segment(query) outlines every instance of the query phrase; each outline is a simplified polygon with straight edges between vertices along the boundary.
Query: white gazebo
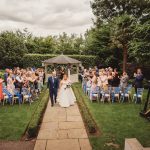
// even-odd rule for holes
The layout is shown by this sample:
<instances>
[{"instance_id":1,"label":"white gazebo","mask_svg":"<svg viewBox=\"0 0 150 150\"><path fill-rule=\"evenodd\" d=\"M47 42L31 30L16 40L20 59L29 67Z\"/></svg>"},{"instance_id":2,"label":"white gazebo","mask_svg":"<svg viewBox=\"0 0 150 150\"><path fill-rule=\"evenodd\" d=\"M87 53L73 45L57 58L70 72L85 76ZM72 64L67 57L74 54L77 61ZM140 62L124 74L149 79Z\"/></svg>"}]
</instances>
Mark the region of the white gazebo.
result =
<instances>
[{"instance_id":1,"label":"white gazebo","mask_svg":"<svg viewBox=\"0 0 150 150\"><path fill-rule=\"evenodd\" d=\"M68 76L73 83L76 82L78 82L78 78L79 66L81 63L81 62L75 59L74 59L62 54L63 55L60 55L56 57L51 58L51 59L46 60L42 62L43 64L44 67L45 65L45 71L46 79L52 74L48 73L48 66L64 65L70 66L66 69L68 69L67 72L68 72ZM74 67L77 69L74 71L72 71L73 66Z\"/></svg>"}]
</instances>

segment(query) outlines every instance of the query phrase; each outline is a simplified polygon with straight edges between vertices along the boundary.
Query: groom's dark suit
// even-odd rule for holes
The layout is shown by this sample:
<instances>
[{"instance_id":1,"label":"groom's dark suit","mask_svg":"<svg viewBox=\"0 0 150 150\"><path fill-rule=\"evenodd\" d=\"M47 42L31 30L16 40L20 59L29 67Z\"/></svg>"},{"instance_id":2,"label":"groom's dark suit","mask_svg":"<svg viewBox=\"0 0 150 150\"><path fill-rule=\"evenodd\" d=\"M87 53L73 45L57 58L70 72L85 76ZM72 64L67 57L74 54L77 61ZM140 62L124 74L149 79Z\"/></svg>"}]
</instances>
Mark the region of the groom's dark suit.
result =
<instances>
[{"instance_id":1,"label":"groom's dark suit","mask_svg":"<svg viewBox=\"0 0 150 150\"><path fill-rule=\"evenodd\" d=\"M55 101L56 104L56 102L58 89L59 87L59 81L57 77L49 77L48 80L48 84L47 85L49 89L49 92L51 101L51 105L53 106Z\"/></svg>"}]
</instances>

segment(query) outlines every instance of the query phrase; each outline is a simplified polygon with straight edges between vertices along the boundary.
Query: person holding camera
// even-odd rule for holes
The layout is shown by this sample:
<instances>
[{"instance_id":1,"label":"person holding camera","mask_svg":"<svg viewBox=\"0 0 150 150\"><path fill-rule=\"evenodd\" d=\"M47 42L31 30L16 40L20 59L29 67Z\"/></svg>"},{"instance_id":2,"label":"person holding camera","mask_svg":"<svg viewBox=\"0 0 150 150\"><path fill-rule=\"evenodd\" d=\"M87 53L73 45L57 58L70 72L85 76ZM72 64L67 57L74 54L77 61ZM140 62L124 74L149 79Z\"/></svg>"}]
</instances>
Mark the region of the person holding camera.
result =
<instances>
[{"instance_id":1,"label":"person holding camera","mask_svg":"<svg viewBox=\"0 0 150 150\"><path fill-rule=\"evenodd\" d=\"M144 77L142 73L141 69L137 69L137 73L134 73L135 81L134 80L135 91L137 94L137 88L143 88L143 81Z\"/></svg>"}]
</instances>

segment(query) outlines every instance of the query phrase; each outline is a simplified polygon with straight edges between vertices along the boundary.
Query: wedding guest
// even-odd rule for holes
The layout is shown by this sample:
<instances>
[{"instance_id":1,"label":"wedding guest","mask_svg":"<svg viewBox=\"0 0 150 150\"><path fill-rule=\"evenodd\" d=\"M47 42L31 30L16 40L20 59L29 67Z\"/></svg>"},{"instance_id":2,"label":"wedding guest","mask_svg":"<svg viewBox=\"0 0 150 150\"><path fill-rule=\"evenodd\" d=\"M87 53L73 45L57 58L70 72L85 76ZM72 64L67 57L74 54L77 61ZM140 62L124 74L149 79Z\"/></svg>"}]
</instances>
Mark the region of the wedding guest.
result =
<instances>
[{"instance_id":1,"label":"wedding guest","mask_svg":"<svg viewBox=\"0 0 150 150\"><path fill-rule=\"evenodd\" d=\"M92 96L93 90L94 92L97 87L97 82L98 84L97 78L93 81L92 82L90 94L90 99L92 99Z\"/></svg>"},{"instance_id":2,"label":"wedding guest","mask_svg":"<svg viewBox=\"0 0 150 150\"><path fill-rule=\"evenodd\" d=\"M137 69L137 73L134 73L135 81L134 83L135 87L135 91L137 94L137 88L143 88L143 81L144 77L142 73L141 69Z\"/></svg>"},{"instance_id":3,"label":"wedding guest","mask_svg":"<svg viewBox=\"0 0 150 150\"><path fill-rule=\"evenodd\" d=\"M118 72L113 72L112 74L113 78L112 83L112 87L119 87L120 83L120 79L118 75Z\"/></svg>"},{"instance_id":4,"label":"wedding guest","mask_svg":"<svg viewBox=\"0 0 150 150\"><path fill-rule=\"evenodd\" d=\"M8 77L9 69L5 69L4 78L4 82L7 87L7 79Z\"/></svg>"},{"instance_id":5,"label":"wedding guest","mask_svg":"<svg viewBox=\"0 0 150 150\"><path fill-rule=\"evenodd\" d=\"M113 78L112 74L113 73L109 71L108 74L108 86L111 87L112 87Z\"/></svg>"},{"instance_id":6,"label":"wedding guest","mask_svg":"<svg viewBox=\"0 0 150 150\"><path fill-rule=\"evenodd\" d=\"M21 75L22 75L20 71L18 69L16 78L15 83L15 88L21 89L20 90L20 94L22 90L23 80L23 79Z\"/></svg>"},{"instance_id":7,"label":"wedding guest","mask_svg":"<svg viewBox=\"0 0 150 150\"><path fill-rule=\"evenodd\" d=\"M1 76L0 77L0 101L3 100L4 96L3 98L3 89L2 91L3 85L3 80Z\"/></svg>"},{"instance_id":8,"label":"wedding guest","mask_svg":"<svg viewBox=\"0 0 150 150\"><path fill-rule=\"evenodd\" d=\"M7 83L7 89L13 96L15 88L14 81L12 78L12 74L10 73L8 74Z\"/></svg>"},{"instance_id":9,"label":"wedding guest","mask_svg":"<svg viewBox=\"0 0 150 150\"><path fill-rule=\"evenodd\" d=\"M123 72L123 74L120 80L120 86L122 90L123 92L128 85L128 83L129 77L126 72Z\"/></svg>"},{"instance_id":10,"label":"wedding guest","mask_svg":"<svg viewBox=\"0 0 150 150\"><path fill-rule=\"evenodd\" d=\"M101 80L102 84L102 87L106 86L107 84L108 86L108 78L106 74L105 70L102 70Z\"/></svg>"},{"instance_id":11,"label":"wedding guest","mask_svg":"<svg viewBox=\"0 0 150 150\"><path fill-rule=\"evenodd\" d=\"M97 80L96 72L94 70L92 73L92 82L95 82L96 78Z\"/></svg>"},{"instance_id":12,"label":"wedding guest","mask_svg":"<svg viewBox=\"0 0 150 150\"><path fill-rule=\"evenodd\" d=\"M64 67L61 67L60 74L60 79L62 80L65 73L65 71Z\"/></svg>"},{"instance_id":13,"label":"wedding guest","mask_svg":"<svg viewBox=\"0 0 150 150\"><path fill-rule=\"evenodd\" d=\"M97 79L99 88L100 87L101 89L102 85L102 80L101 79L102 73L103 72L99 71L99 77Z\"/></svg>"}]
</instances>

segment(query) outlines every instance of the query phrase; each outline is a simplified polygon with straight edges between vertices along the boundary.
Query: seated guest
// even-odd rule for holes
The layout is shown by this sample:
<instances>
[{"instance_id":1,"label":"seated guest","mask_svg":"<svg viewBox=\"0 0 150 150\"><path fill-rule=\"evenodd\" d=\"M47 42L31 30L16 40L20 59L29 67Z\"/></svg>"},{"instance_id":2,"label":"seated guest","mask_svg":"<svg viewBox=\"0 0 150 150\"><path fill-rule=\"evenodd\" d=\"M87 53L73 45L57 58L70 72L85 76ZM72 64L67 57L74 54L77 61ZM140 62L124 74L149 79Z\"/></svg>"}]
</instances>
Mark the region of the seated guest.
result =
<instances>
[{"instance_id":1,"label":"seated guest","mask_svg":"<svg viewBox=\"0 0 150 150\"><path fill-rule=\"evenodd\" d=\"M7 89L13 96L14 94L15 87L14 84L14 80L12 78L12 74L10 73L8 74L7 83Z\"/></svg>"},{"instance_id":2,"label":"seated guest","mask_svg":"<svg viewBox=\"0 0 150 150\"><path fill-rule=\"evenodd\" d=\"M134 80L135 90L136 94L137 92L137 88L143 88L143 81L144 77L142 73L141 69L137 69L137 73L134 73L135 81Z\"/></svg>"},{"instance_id":3,"label":"seated guest","mask_svg":"<svg viewBox=\"0 0 150 150\"><path fill-rule=\"evenodd\" d=\"M124 72L120 80L120 86L122 90L123 92L128 85L129 76L128 76L126 72Z\"/></svg>"},{"instance_id":4,"label":"seated guest","mask_svg":"<svg viewBox=\"0 0 150 150\"><path fill-rule=\"evenodd\" d=\"M97 79L96 79L93 81L92 82L90 94L90 99L92 99L92 93L96 90L97 86Z\"/></svg>"},{"instance_id":5,"label":"seated guest","mask_svg":"<svg viewBox=\"0 0 150 150\"><path fill-rule=\"evenodd\" d=\"M108 85L108 78L104 69L101 76L102 87Z\"/></svg>"}]
</instances>

